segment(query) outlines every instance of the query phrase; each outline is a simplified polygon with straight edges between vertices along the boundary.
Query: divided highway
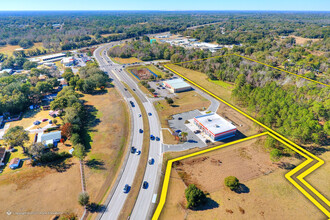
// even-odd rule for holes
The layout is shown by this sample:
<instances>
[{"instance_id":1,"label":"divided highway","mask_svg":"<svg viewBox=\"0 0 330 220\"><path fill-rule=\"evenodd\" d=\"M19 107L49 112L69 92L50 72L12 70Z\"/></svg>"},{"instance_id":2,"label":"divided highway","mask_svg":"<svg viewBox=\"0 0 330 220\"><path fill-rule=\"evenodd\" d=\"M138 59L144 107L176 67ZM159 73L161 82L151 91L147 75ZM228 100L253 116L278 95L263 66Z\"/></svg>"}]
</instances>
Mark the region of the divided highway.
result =
<instances>
[{"instance_id":1,"label":"divided highway","mask_svg":"<svg viewBox=\"0 0 330 220\"><path fill-rule=\"evenodd\" d=\"M128 74L124 69L122 65L114 63L106 54L107 50L118 43L111 43L100 47L94 52L94 56L101 68L103 70L113 79L113 83L128 103L130 107L133 121L133 131L132 146L136 147L138 150L142 150L143 136L138 130L143 127L143 121L141 116L140 118L141 111L134 98L125 88L122 82L126 83L136 94L141 101L148 115L148 121L150 129L150 134L155 137L152 141L150 138L149 158L153 158L153 163L148 163L145 171L141 170L137 170L140 156L130 153L126 164L123 164L123 171L119 179L117 187L112 195L108 204L106 204L106 209L99 217L99 219L118 219L120 212L124 205L125 201L129 195L123 192L124 184L128 184L132 187L141 187L132 213L130 219L142 220L151 218L154 202L156 201L160 175L162 159L161 152L162 149L161 144L162 139L161 136L160 124L157 113L152 103L149 99L139 88L136 83ZM143 189L141 185L132 185L133 183L136 172L145 172L143 181L147 181L148 185L146 189ZM130 101L135 102L135 107L131 106Z\"/></svg>"}]
</instances>

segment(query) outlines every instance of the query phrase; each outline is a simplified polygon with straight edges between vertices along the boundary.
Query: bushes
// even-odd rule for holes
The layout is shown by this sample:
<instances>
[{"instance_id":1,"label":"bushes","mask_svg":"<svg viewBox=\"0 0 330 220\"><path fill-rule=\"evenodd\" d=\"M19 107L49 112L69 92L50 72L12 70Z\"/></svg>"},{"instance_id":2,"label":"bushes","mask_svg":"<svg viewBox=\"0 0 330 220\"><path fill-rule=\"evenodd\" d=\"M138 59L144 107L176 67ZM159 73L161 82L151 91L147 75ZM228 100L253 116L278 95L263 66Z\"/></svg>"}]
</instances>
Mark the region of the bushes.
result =
<instances>
[{"instance_id":1,"label":"bushes","mask_svg":"<svg viewBox=\"0 0 330 220\"><path fill-rule=\"evenodd\" d=\"M56 161L62 159L71 157L71 155L66 152L56 153L51 151L43 154L42 154L38 160L41 163L47 163Z\"/></svg>"},{"instance_id":2,"label":"bushes","mask_svg":"<svg viewBox=\"0 0 330 220\"><path fill-rule=\"evenodd\" d=\"M185 189L185 194L187 201L187 208L193 208L205 203L206 201L206 196L204 192L198 188L193 184L190 184L186 190Z\"/></svg>"},{"instance_id":3,"label":"bushes","mask_svg":"<svg viewBox=\"0 0 330 220\"><path fill-rule=\"evenodd\" d=\"M236 177L232 176L227 176L229 177L226 177L224 182L226 183L224 184L232 190L234 190L238 189L239 185L240 185L239 181Z\"/></svg>"},{"instance_id":4,"label":"bushes","mask_svg":"<svg viewBox=\"0 0 330 220\"><path fill-rule=\"evenodd\" d=\"M89 204L89 196L87 192L83 192L81 193L80 193L78 197L78 201L81 206L85 206Z\"/></svg>"},{"instance_id":5,"label":"bushes","mask_svg":"<svg viewBox=\"0 0 330 220\"><path fill-rule=\"evenodd\" d=\"M277 161L281 158L282 154L282 153L281 151L277 149L273 149L270 153L270 159L273 161Z\"/></svg>"}]
</instances>

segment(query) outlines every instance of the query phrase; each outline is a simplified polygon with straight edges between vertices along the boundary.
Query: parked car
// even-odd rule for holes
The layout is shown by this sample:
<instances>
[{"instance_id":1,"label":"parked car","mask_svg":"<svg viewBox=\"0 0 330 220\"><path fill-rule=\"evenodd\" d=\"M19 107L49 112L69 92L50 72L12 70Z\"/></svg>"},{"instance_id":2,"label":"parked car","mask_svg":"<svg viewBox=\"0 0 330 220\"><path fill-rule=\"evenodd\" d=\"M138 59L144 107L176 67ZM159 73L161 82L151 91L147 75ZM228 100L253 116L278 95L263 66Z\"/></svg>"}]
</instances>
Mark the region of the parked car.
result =
<instances>
[{"instance_id":1,"label":"parked car","mask_svg":"<svg viewBox=\"0 0 330 220\"><path fill-rule=\"evenodd\" d=\"M154 159L150 157L148 161L149 165L152 165L154 163Z\"/></svg>"},{"instance_id":2,"label":"parked car","mask_svg":"<svg viewBox=\"0 0 330 220\"><path fill-rule=\"evenodd\" d=\"M177 133L181 133L183 131L179 130L174 131Z\"/></svg>"},{"instance_id":3,"label":"parked car","mask_svg":"<svg viewBox=\"0 0 330 220\"><path fill-rule=\"evenodd\" d=\"M148 183L149 182L145 181L143 183L143 189L147 189L148 187Z\"/></svg>"},{"instance_id":4,"label":"parked car","mask_svg":"<svg viewBox=\"0 0 330 220\"><path fill-rule=\"evenodd\" d=\"M124 187L123 191L124 193L128 193L130 188L130 187L127 183Z\"/></svg>"},{"instance_id":5,"label":"parked car","mask_svg":"<svg viewBox=\"0 0 330 220\"><path fill-rule=\"evenodd\" d=\"M52 124L53 123L52 120L49 120L49 124Z\"/></svg>"},{"instance_id":6,"label":"parked car","mask_svg":"<svg viewBox=\"0 0 330 220\"><path fill-rule=\"evenodd\" d=\"M194 132L195 134L199 134L200 132L200 130L195 130Z\"/></svg>"},{"instance_id":7,"label":"parked car","mask_svg":"<svg viewBox=\"0 0 330 220\"><path fill-rule=\"evenodd\" d=\"M40 121L36 120L38 121L33 122L34 125L39 125L40 123Z\"/></svg>"},{"instance_id":8,"label":"parked car","mask_svg":"<svg viewBox=\"0 0 330 220\"><path fill-rule=\"evenodd\" d=\"M212 142L208 139L207 138L205 142L207 143L209 143Z\"/></svg>"},{"instance_id":9,"label":"parked car","mask_svg":"<svg viewBox=\"0 0 330 220\"><path fill-rule=\"evenodd\" d=\"M44 122L48 121L48 119L43 119L42 122Z\"/></svg>"}]
</instances>

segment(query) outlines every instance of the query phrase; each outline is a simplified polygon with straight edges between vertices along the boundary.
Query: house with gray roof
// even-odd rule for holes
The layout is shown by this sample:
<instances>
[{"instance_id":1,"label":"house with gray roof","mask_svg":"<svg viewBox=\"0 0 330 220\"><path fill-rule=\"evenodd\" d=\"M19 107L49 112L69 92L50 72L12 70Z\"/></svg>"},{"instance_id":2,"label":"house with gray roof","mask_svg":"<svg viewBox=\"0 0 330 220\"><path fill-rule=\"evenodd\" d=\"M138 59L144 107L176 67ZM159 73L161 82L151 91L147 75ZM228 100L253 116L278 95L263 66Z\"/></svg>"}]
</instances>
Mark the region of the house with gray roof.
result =
<instances>
[{"instance_id":1,"label":"house with gray roof","mask_svg":"<svg viewBox=\"0 0 330 220\"><path fill-rule=\"evenodd\" d=\"M53 131L55 132L45 133L40 133L42 134L38 135L38 139L37 142L41 142L42 143L46 146L50 145L48 144L53 144L55 147L60 140L61 138L61 131Z\"/></svg>"}]
</instances>

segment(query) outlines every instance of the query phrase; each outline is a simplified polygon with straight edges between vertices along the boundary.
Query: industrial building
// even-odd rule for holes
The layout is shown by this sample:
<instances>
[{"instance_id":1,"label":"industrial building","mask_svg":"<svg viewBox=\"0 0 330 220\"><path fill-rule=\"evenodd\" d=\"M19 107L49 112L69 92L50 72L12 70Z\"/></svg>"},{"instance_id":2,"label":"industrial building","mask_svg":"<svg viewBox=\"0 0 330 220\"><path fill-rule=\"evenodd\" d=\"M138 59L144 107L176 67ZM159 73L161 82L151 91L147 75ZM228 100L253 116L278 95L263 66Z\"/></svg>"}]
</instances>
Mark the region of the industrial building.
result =
<instances>
[{"instance_id":1,"label":"industrial building","mask_svg":"<svg viewBox=\"0 0 330 220\"><path fill-rule=\"evenodd\" d=\"M62 62L63 65L67 67L69 66L73 66L75 62L75 61L74 57L64 57L61 62Z\"/></svg>"},{"instance_id":2,"label":"industrial building","mask_svg":"<svg viewBox=\"0 0 330 220\"><path fill-rule=\"evenodd\" d=\"M210 113L204 115L198 116L194 118L194 124L200 128L202 132L203 132L213 140L217 141L235 136L237 129L232 123L226 120L217 114L215 113Z\"/></svg>"},{"instance_id":3,"label":"industrial building","mask_svg":"<svg viewBox=\"0 0 330 220\"><path fill-rule=\"evenodd\" d=\"M174 79L166 81L163 82L163 86L167 88L173 93L175 93L187 91L192 89L192 87L182 79L180 78L178 79Z\"/></svg>"}]
</instances>

